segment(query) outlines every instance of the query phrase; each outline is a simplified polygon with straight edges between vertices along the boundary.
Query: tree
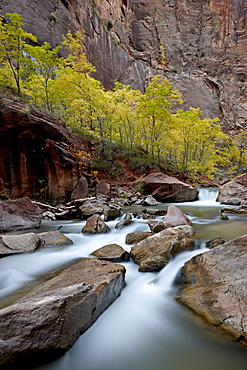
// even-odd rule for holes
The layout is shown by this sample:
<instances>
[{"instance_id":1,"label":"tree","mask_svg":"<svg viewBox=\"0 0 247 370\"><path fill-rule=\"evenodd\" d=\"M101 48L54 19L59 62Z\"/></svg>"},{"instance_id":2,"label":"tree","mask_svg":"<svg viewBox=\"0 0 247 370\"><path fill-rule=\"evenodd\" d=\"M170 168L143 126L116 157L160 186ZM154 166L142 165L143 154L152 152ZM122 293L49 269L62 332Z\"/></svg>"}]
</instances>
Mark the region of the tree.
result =
<instances>
[{"instance_id":1,"label":"tree","mask_svg":"<svg viewBox=\"0 0 247 370\"><path fill-rule=\"evenodd\" d=\"M161 153L163 146L165 137L171 128L172 123L170 109L173 105L182 103L179 91L173 89L173 84L159 75L154 77L141 98L138 109L138 113L142 129L141 133L143 140L143 145L145 145L147 150L151 149L151 155L157 155L159 163L161 158Z\"/></svg>"},{"instance_id":2,"label":"tree","mask_svg":"<svg viewBox=\"0 0 247 370\"><path fill-rule=\"evenodd\" d=\"M59 66L61 66L62 60L58 55L59 50L63 47L58 46L52 50L50 43L46 42L42 45L38 46L27 45L26 48L27 51L31 57L31 65L33 74L29 86L33 93L33 97L35 98L35 95L40 97L42 96L40 93L43 89L44 93L44 105L48 110L48 111L52 112L51 91L49 82L55 78L58 70ZM37 84L40 85L41 91L37 88ZM31 85L35 83L35 87Z\"/></svg>"},{"instance_id":3,"label":"tree","mask_svg":"<svg viewBox=\"0 0 247 370\"><path fill-rule=\"evenodd\" d=\"M30 71L30 64L26 54L26 48L28 40L35 42L37 41L36 37L30 33L27 32L22 29L22 16L16 13L6 13L6 19L0 14L0 59L1 73L5 84L9 84L16 87L19 94L21 93L21 87L22 81L26 80Z\"/></svg>"}]
</instances>

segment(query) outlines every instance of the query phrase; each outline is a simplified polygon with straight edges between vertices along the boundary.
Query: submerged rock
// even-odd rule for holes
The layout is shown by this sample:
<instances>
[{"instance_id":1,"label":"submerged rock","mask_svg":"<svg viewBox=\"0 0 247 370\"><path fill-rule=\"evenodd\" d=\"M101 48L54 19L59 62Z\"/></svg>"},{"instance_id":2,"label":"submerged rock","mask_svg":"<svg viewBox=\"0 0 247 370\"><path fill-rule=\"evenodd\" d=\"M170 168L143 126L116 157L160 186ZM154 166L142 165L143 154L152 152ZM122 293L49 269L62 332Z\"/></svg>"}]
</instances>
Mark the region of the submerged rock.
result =
<instances>
[{"instance_id":1,"label":"submerged rock","mask_svg":"<svg viewBox=\"0 0 247 370\"><path fill-rule=\"evenodd\" d=\"M183 304L200 316L208 323L229 334L236 340L247 344L247 312L246 308L247 298L247 234L243 236L223 244L209 251L196 256L189 260L182 269L181 281L182 289L177 299Z\"/></svg>"},{"instance_id":2,"label":"submerged rock","mask_svg":"<svg viewBox=\"0 0 247 370\"><path fill-rule=\"evenodd\" d=\"M39 362L43 362L59 356L69 349L80 335L90 327L99 316L120 294L125 284L124 280L125 268L107 261L100 261L96 258L84 259L69 267L52 274L48 280L32 289L30 293L16 303L0 310L0 329L1 335L0 358L0 365L12 365L13 369L25 364L28 356L28 366L36 366Z\"/></svg>"},{"instance_id":3,"label":"submerged rock","mask_svg":"<svg viewBox=\"0 0 247 370\"><path fill-rule=\"evenodd\" d=\"M92 256L93 255L100 259L108 260L112 262L118 262L129 261L130 257L130 254L117 244L110 244L103 247L96 250L97 251L92 252Z\"/></svg>"},{"instance_id":4,"label":"submerged rock","mask_svg":"<svg viewBox=\"0 0 247 370\"><path fill-rule=\"evenodd\" d=\"M187 225L179 226L173 228L169 228L151 236L144 240L138 243L131 248L131 256L135 263L140 264L139 271L143 272L152 271L158 271L162 269L169 261L172 257L185 250L193 249L194 245L193 238L194 230L191 226Z\"/></svg>"}]
</instances>

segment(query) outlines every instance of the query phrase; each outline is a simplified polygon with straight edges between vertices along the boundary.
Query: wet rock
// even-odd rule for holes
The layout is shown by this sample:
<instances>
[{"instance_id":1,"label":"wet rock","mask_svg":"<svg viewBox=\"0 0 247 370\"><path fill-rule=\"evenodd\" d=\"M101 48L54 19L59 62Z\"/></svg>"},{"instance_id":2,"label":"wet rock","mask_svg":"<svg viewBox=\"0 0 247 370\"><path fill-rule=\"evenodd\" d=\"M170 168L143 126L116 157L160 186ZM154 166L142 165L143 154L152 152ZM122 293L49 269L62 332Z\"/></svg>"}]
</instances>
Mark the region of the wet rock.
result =
<instances>
[{"instance_id":1,"label":"wet rock","mask_svg":"<svg viewBox=\"0 0 247 370\"><path fill-rule=\"evenodd\" d=\"M164 209L153 209L147 208L143 210L143 217L144 219L157 217L166 215L167 213L168 212Z\"/></svg>"},{"instance_id":2,"label":"wet rock","mask_svg":"<svg viewBox=\"0 0 247 370\"><path fill-rule=\"evenodd\" d=\"M91 254L93 255L100 259L112 261L110 262L118 262L129 261L131 255L120 246L116 244L110 244L98 249Z\"/></svg>"},{"instance_id":3,"label":"wet rock","mask_svg":"<svg viewBox=\"0 0 247 370\"><path fill-rule=\"evenodd\" d=\"M192 224L188 217L177 207L173 205L170 205L168 208L167 213L163 221L164 223L169 225L172 227L178 226L181 225L192 225Z\"/></svg>"},{"instance_id":4,"label":"wet rock","mask_svg":"<svg viewBox=\"0 0 247 370\"><path fill-rule=\"evenodd\" d=\"M126 236L125 240L126 244L134 244L139 242L153 235L155 233L151 232L135 231L136 232L128 233Z\"/></svg>"},{"instance_id":5,"label":"wet rock","mask_svg":"<svg viewBox=\"0 0 247 370\"><path fill-rule=\"evenodd\" d=\"M59 231L57 230L53 230L55 231L50 231L38 234L42 242L42 247L48 247L59 246L72 245L73 243L74 242Z\"/></svg>"},{"instance_id":6,"label":"wet rock","mask_svg":"<svg viewBox=\"0 0 247 370\"><path fill-rule=\"evenodd\" d=\"M41 245L41 239L38 234L32 233L26 233L28 234L16 235L4 235L0 236L0 256L4 257L11 254L33 252Z\"/></svg>"},{"instance_id":7,"label":"wet rock","mask_svg":"<svg viewBox=\"0 0 247 370\"><path fill-rule=\"evenodd\" d=\"M246 206L242 206L238 207L229 207L223 208L221 209L221 213L222 213L226 214L224 213L237 214L247 214L247 207Z\"/></svg>"},{"instance_id":8,"label":"wet rock","mask_svg":"<svg viewBox=\"0 0 247 370\"><path fill-rule=\"evenodd\" d=\"M114 220L119 217L120 217L121 213L121 211L119 209L115 208L105 208L104 211L104 220L107 221Z\"/></svg>"},{"instance_id":9,"label":"wet rock","mask_svg":"<svg viewBox=\"0 0 247 370\"><path fill-rule=\"evenodd\" d=\"M169 227L166 223L166 226L163 221L164 220L159 220L161 221L148 221L147 223L151 231L155 233L158 233L164 230Z\"/></svg>"},{"instance_id":10,"label":"wet rock","mask_svg":"<svg viewBox=\"0 0 247 370\"><path fill-rule=\"evenodd\" d=\"M229 220L229 218L225 213L221 213L220 215L220 219L223 220Z\"/></svg>"},{"instance_id":11,"label":"wet rock","mask_svg":"<svg viewBox=\"0 0 247 370\"><path fill-rule=\"evenodd\" d=\"M145 205L151 206L155 206L161 204L161 203L156 200L152 195L148 195L150 196L146 197L142 203L142 205L147 206Z\"/></svg>"},{"instance_id":12,"label":"wet rock","mask_svg":"<svg viewBox=\"0 0 247 370\"><path fill-rule=\"evenodd\" d=\"M126 213L125 218L116 224L115 227L117 229L123 226L129 225L129 224L133 222L132 218L130 214L131 213Z\"/></svg>"},{"instance_id":13,"label":"wet rock","mask_svg":"<svg viewBox=\"0 0 247 370\"><path fill-rule=\"evenodd\" d=\"M82 232L85 233L89 233L93 234L100 233L106 233L110 231L110 229L106 224L102 218L97 214L95 214L87 219L85 226L82 228Z\"/></svg>"},{"instance_id":14,"label":"wet rock","mask_svg":"<svg viewBox=\"0 0 247 370\"><path fill-rule=\"evenodd\" d=\"M193 249L194 245L193 240L194 230L191 226L187 225L183 225L172 228L169 228L151 236L144 240L131 247L131 256L135 263L140 264L139 271L143 272L152 271L158 271L164 267L169 261L172 257L185 250Z\"/></svg>"},{"instance_id":15,"label":"wet rock","mask_svg":"<svg viewBox=\"0 0 247 370\"><path fill-rule=\"evenodd\" d=\"M247 345L247 312L246 308L247 296L247 251L246 247L247 243L247 234L243 236L223 244L209 251L196 256L187 262L183 268L181 278L182 289L178 297L179 301L216 328L230 334L233 338Z\"/></svg>"},{"instance_id":16,"label":"wet rock","mask_svg":"<svg viewBox=\"0 0 247 370\"><path fill-rule=\"evenodd\" d=\"M156 199L163 202L173 202L192 201L197 199L199 193L196 189L189 185L180 181L173 177L171 177L159 172L160 173L152 173L143 179L144 193L151 195Z\"/></svg>"},{"instance_id":17,"label":"wet rock","mask_svg":"<svg viewBox=\"0 0 247 370\"><path fill-rule=\"evenodd\" d=\"M205 245L206 245L207 248L211 249L216 247L220 245L225 243L225 240L220 236L215 237L214 239L207 241Z\"/></svg>"},{"instance_id":18,"label":"wet rock","mask_svg":"<svg viewBox=\"0 0 247 370\"><path fill-rule=\"evenodd\" d=\"M5 231L16 230L34 228L39 228L42 218L42 210L27 197L16 200L12 200L0 201L0 229L3 233Z\"/></svg>"},{"instance_id":19,"label":"wet rock","mask_svg":"<svg viewBox=\"0 0 247 370\"><path fill-rule=\"evenodd\" d=\"M42 213L42 219L47 220L52 220L52 221L56 220L56 217L54 213L50 211L46 211Z\"/></svg>"},{"instance_id":20,"label":"wet rock","mask_svg":"<svg viewBox=\"0 0 247 370\"><path fill-rule=\"evenodd\" d=\"M124 280L125 268L107 261L100 261L95 258L82 260L45 278L45 282L35 287L25 296L16 303L0 310L1 352L0 365L6 365L11 364L14 369L26 363L28 356L28 366L34 368L41 362L45 362L62 354L70 348L81 334L86 331L120 294L125 284Z\"/></svg>"},{"instance_id":21,"label":"wet rock","mask_svg":"<svg viewBox=\"0 0 247 370\"><path fill-rule=\"evenodd\" d=\"M229 181L219 188L217 200L218 201L224 204L235 205L240 205L242 201L247 201L247 173L241 175L234 178L233 180Z\"/></svg>"}]
</instances>

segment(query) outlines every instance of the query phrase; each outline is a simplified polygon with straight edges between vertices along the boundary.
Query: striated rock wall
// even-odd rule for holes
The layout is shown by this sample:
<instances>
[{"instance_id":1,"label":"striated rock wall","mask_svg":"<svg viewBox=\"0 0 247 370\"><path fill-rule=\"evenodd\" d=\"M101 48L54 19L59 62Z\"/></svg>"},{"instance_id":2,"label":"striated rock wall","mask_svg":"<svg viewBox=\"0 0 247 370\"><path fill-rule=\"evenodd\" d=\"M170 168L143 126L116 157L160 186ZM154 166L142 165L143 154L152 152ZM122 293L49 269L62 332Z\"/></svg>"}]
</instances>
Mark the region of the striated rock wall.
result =
<instances>
[{"instance_id":1,"label":"striated rock wall","mask_svg":"<svg viewBox=\"0 0 247 370\"><path fill-rule=\"evenodd\" d=\"M109 89L115 79L139 89L144 89L153 74L164 73L182 93L186 106L201 107L204 115L211 118L215 116L222 118L224 129L231 133L242 128L247 128L247 87L246 83L247 61L246 15L247 11L247 0L155 0L59 0L35 1L20 0L17 5L14 0L2 0L2 12L13 11L23 14L25 28L36 35L40 42L49 41L55 46L60 43L62 34L66 33L68 29L84 29L86 33L85 50L89 59L98 68L95 76ZM51 13L56 14L56 21L52 20Z\"/></svg>"},{"instance_id":2,"label":"striated rock wall","mask_svg":"<svg viewBox=\"0 0 247 370\"><path fill-rule=\"evenodd\" d=\"M73 151L84 149L89 153L91 148L90 142L85 140L81 137L69 131L64 123L50 115L41 112L33 108L28 108L23 104L7 99L0 99L0 167L2 170L0 174L0 194L12 197L34 196L38 194L40 196L44 195L62 201L68 201L75 198L82 198L88 195L88 185L81 169L81 163Z\"/></svg>"}]
</instances>

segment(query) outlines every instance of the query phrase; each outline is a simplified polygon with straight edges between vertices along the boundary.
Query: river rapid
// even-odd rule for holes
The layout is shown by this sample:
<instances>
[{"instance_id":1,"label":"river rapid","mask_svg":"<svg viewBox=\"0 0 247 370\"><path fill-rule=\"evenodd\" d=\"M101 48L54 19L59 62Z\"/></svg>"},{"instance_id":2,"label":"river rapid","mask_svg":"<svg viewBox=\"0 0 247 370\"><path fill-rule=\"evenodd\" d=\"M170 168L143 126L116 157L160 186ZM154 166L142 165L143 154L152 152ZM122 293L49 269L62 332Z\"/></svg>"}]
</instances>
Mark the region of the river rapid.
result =
<instances>
[{"instance_id":1,"label":"river rapid","mask_svg":"<svg viewBox=\"0 0 247 370\"><path fill-rule=\"evenodd\" d=\"M239 344L235 343L209 328L174 300L177 287L175 283L180 270L184 263L194 255L206 251L205 241L220 235L227 241L247 233L246 215L229 215L229 220L225 221L220 220L220 213L221 205L215 202L216 191L211 189L200 191L200 201L176 204L191 220L197 232L196 246L195 250L183 252L172 260L169 264L158 273L139 273L138 266L131 262L122 263L126 269L126 285L120 297L101 315L93 326L83 334L66 354L54 362L41 366L36 370L179 370L231 370L236 367L244 369L247 365L247 350ZM134 231L150 231L145 220L136 218L133 223L120 229L116 230L115 225L119 220L107 222L112 231L106 234L92 235L85 235L80 232L86 221L63 222L59 221L49 222L44 222L38 232L45 230L50 230L62 225L61 231L73 240L74 244L68 247L42 250L29 254L11 256L0 259L0 304L5 304L9 300L14 300L17 293L26 286L44 274L82 257L89 257L91 252L107 244L116 243L122 246L125 250L129 251L131 246L125 244L125 235ZM158 208L167 208L169 204L161 204Z\"/></svg>"}]
</instances>

